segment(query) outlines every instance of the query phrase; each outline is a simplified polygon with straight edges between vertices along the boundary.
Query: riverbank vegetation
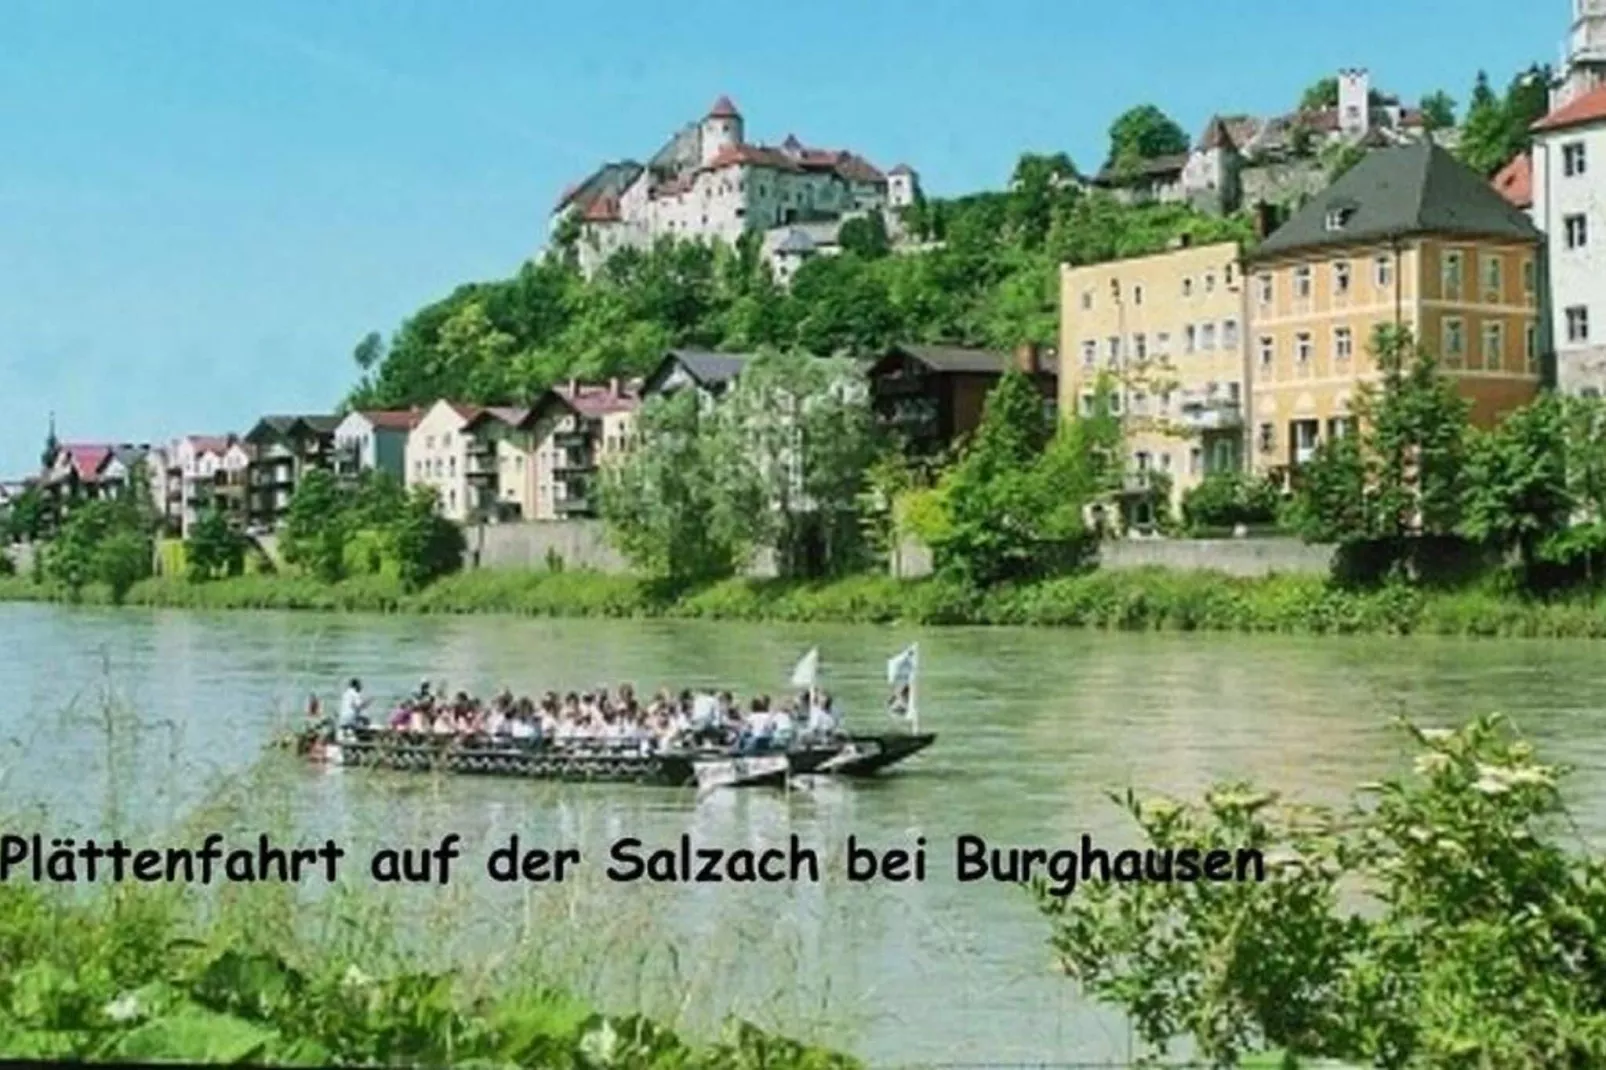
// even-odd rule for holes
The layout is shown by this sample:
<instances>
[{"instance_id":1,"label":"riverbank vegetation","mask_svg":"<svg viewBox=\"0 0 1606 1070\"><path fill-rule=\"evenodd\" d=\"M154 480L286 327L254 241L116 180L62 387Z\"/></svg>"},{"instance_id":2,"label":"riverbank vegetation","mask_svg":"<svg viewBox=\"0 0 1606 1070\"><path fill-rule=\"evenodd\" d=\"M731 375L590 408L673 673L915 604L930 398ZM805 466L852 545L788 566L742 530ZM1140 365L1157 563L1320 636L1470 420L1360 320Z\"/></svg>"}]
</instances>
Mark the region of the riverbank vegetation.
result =
<instances>
[{"instance_id":1,"label":"riverbank vegetation","mask_svg":"<svg viewBox=\"0 0 1606 1070\"><path fill-rule=\"evenodd\" d=\"M1593 1066L1606 1061L1606 970L1599 936L1606 927L1606 866L1577 835L1563 801L1564 768L1546 764L1499 718L1485 718L1458 730L1411 730L1419 750L1412 774L1369 786L1343 811L1292 805L1243 783L1216 788L1198 805L1117 797L1152 847L1256 847L1272 865L1266 882L1234 884L1086 882L1069 898L1034 889L1062 966L1090 995L1125 1011L1142 1041L1157 1052L1186 1037L1212 1066L1233 1066L1246 1053L1274 1047L1295 1058L1326 1058L1373 1066ZM1350 910L1348 894L1363 891L1375 910Z\"/></svg>"}]
</instances>

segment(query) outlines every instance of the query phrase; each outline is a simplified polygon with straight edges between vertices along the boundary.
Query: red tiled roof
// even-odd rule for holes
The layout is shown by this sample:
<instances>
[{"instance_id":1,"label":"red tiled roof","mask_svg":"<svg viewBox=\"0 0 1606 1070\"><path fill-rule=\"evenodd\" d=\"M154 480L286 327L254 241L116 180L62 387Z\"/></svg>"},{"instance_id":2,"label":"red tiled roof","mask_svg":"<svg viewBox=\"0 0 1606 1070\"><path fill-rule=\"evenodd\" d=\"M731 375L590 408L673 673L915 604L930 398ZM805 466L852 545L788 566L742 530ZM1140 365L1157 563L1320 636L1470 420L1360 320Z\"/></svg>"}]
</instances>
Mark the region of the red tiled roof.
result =
<instances>
[{"instance_id":1,"label":"red tiled roof","mask_svg":"<svg viewBox=\"0 0 1606 1070\"><path fill-rule=\"evenodd\" d=\"M619 199L611 195L603 195L595 199L582 210L581 217L585 222L614 222L620 219Z\"/></svg>"},{"instance_id":2,"label":"red tiled roof","mask_svg":"<svg viewBox=\"0 0 1606 1070\"><path fill-rule=\"evenodd\" d=\"M236 440L235 435L189 435L186 439L190 444L195 453L225 453Z\"/></svg>"},{"instance_id":3,"label":"red tiled roof","mask_svg":"<svg viewBox=\"0 0 1606 1070\"><path fill-rule=\"evenodd\" d=\"M779 150L768 147L746 144L724 146L704 167L708 170L716 170L727 166L740 165L767 167L785 171L796 171L800 169L796 161Z\"/></svg>"},{"instance_id":4,"label":"red tiled roof","mask_svg":"<svg viewBox=\"0 0 1606 1070\"><path fill-rule=\"evenodd\" d=\"M1606 121L1606 84L1576 98L1560 108L1550 113L1533 125L1532 129L1536 131L1554 130L1587 123Z\"/></svg>"},{"instance_id":5,"label":"red tiled roof","mask_svg":"<svg viewBox=\"0 0 1606 1070\"><path fill-rule=\"evenodd\" d=\"M718 98L709 111L707 117L712 118L740 118L740 113L728 96L723 95Z\"/></svg>"},{"instance_id":6,"label":"red tiled roof","mask_svg":"<svg viewBox=\"0 0 1606 1070\"><path fill-rule=\"evenodd\" d=\"M91 482L97 479L100 469L112 455L113 447L109 445L91 444L65 444L61 448L68 456L69 462L81 481Z\"/></svg>"},{"instance_id":7,"label":"red tiled roof","mask_svg":"<svg viewBox=\"0 0 1606 1070\"><path fill-rule=\"evenodd\" d=\"M573 384L565 383L554 387L554 393L578 412L587 416L596 416L633 410L640 404L640 398L636 391L634 383L620 383L616 391L614 384Z\"/></svg>"},{"instance_id":8,"label":"red tiled roof","mask_svg":"<svg viewBox=\"0 0 1606 1070\"><path fill-rule=\"evenodd\" d=\"M1513 158L1492 178L1491 183L1504 199L1518 208L1527 209L1533 207L1533 173L1531 156L1525 152Z\"/></svg>"},{"instance_id":9,"label":"red tiled roof","mask_svg":"<svg viewBox=\"0 0 1606 1070\"><path fill-rule=\"evenodd\" d=\"M408 431L414 427L421 415L417 410L361 410L359 414L375 427L388 430Z\"/></svg>"}]
</instances>

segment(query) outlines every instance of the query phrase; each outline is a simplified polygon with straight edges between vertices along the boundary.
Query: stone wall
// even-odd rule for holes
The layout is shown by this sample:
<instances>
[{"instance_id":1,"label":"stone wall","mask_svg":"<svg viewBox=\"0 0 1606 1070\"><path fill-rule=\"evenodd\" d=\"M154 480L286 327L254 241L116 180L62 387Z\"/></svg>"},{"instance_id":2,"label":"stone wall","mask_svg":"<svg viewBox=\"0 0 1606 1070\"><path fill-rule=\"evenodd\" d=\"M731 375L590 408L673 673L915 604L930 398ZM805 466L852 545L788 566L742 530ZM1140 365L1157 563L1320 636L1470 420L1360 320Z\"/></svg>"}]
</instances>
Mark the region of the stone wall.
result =
<instances>
[{"instance_id":1,"label":"stone wall","mask_svg":"<svg viewBox=\"0 0 1606 1070\"><path fill-rule=\"evenodd\" d=\"M552 562L560 559L564 568L618 573L628 570L624 558L607 542L602 522L594 520L513 523L467 526L464 530L467 547L466 567L497 569L547 569Z\"/></svg>"},{"instance_id":2,"label":"stone wall","mask_svg":"<svg viewBox=\"0 0 1606 1070\"><path fill-rule=\"evenodd\" d=\"M1327 171L1316 157L1308 157L1294 160L1245 164L1239 174L1242 204L1251 205L1261 201L1270 204L1287 204L1300 198L1314 196L1328 186Z\"/></svg>"},{"instance_id":3,"label":"stone wall","mask_svg":"<svg viewBox=\"0 0 1606 1070\"><path fill-rule=\"evenodd\" d=\"M1324 574L1330 570L1334 550L1331 546L1309 546L1296 538L1268 538L1218 539L1128 539L1107 541L1100 549L1100 566L1110 569L1161 567L1178 570L1212 570L1236 576L1265 576L1273 573Z\"/></svg>"},{"instance_id":4,"label":"stone wall","mask_svg":"<svg viewBox=\"0 0 1606 1070\"><path fill-rule=\"evenodd\" d=\"M1159 567L1183 571L1213 570L1236 576L1252 577L1273 574L1325 574L1331 567L1333 548L1325 546L1310 546L1296 539L1278 537L1233 539L1180 539L1142 538L1109 540L1100 547L1100 566L1111 570ZM930 550L914 540L907 540L893 552L890 568L894 576L910 580L932 574L932 558Z\"/></svg>"}]
</instances>

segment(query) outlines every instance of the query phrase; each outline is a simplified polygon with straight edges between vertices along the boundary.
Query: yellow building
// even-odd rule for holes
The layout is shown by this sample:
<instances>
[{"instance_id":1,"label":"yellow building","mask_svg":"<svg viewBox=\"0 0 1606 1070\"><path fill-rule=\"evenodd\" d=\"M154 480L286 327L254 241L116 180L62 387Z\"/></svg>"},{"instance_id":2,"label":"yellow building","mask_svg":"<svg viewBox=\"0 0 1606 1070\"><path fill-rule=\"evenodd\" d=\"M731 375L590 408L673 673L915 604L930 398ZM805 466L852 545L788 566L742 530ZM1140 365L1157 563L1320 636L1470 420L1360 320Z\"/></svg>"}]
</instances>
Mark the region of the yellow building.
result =
<instances>
[{"instance_id":1,"label":"yellow building","mask_svg":"<svg viewBox=\"0 0 1606 1070\"><path fill-rule=\"evenodd\" d=\"M1154 255L1061 270L1060 411L1068 415L1089 413L1101 378L1112 386L1111 409L1122 417L1127 436L1128 462L1134 488L1142 486L1146 472L1163 472L1170 480L1174 501L1211 471L1241 469L1245 442L1245 315L1239 244L1232 242L1193 247L1185 246Z\"/></svg>"},{"instance_id":2,"label":"yellow building","mask_svg":"<svg viewBox=\"0 0 1606 1070\"><path fill-rule=\"evenodd\" d=\"M1488 183L1435 144L1423 142L1372 152L1263 242L1246 261L1252 468L1275 475L1308 460L1324 437L1346 433L1359 385L1379 378L1371 343L1380 326L1408 327L1473 405L1472 420L1482 426L1534 398L1541 380L1536 265L1541 236L1521 211L1507 203Z\"/></svg>"}]
</instances>

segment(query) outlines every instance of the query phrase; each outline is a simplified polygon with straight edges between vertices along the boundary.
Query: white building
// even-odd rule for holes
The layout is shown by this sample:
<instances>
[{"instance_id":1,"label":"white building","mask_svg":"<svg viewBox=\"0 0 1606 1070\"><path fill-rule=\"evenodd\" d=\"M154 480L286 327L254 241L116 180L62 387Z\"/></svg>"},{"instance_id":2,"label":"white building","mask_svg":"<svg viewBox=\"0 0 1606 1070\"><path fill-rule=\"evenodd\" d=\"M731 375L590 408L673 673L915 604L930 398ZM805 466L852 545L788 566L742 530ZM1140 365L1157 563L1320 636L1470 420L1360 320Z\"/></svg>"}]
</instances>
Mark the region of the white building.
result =
<instances>
[{"instance_id":1,"label":"white building","mask_svg":"<svg viewBox=\"0 0 1606 1070\"><path fill-rule=\"evenodd\" d=\"M1551 338L1556 355L1558 388L1569 393L1600 393L1606 390L1606 81L1581 95L1574 96L1535 126L1532 158L1534 219L1547 236L1547 259Z\"/></svg>"},{"instance_id":2,"label":"white building","mask_svg":"<svg viewBox=\"0 0 1606 1070\"><path fill-rule=\"evenodd\" d=\"M167 469L159 505L180 536L187 538L194 524L203 512L215 505L228 517L243 523L248 470L251 460L250 452L242 441L234 435L190 435L177 440L160 452Z\"/></svg>"},{"instance_id":3,"label":"white building","mask_svg":"<svg viewBox=\"0 0 1606 1070\"><path fill-rule=\"evenodd\" d=\"M681 129L644 165L631 160L607 164L564 193L552 213L554 234L574 220L579 227L578 253L582 270L589 276L620 248L647 248L661 236L735 243L744 233L838 219L855 212L900 208L916 200L919 176L905 165L886 174L853 152L810 148L791 135L778 147L747 142L743 118L728 97L721 97L704 118Z\"/></svg>"},{"instance_id":4,"label":"white building","mask_svg":"<svg viewBox=\"0 0 1606 1070\"><path fill-rule=\"evenodd\" d=\"M444 517L462 523L468 515L470 507L468 449L471 440L465 433L466 426L479 412L478 408L446 400L438 400L425 411L408 434L405 453L407 488L423 485L434 487L439 496L439 506Z\"/></svg>"},{"instance_id":5,"label":"white building","mask_svg":"<svg viewBox=\"0 0 1606 1070\"><path fill-rule=\"evenodd\" d=\"M1572 18L1562 60L1561 75L1552 93L1552 110L1559 109L1606 83L1606 0L1572 0Z\"/></svg>"}]
</instances>

